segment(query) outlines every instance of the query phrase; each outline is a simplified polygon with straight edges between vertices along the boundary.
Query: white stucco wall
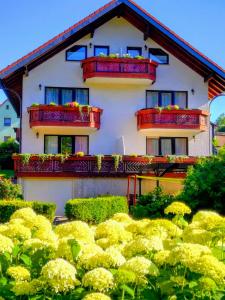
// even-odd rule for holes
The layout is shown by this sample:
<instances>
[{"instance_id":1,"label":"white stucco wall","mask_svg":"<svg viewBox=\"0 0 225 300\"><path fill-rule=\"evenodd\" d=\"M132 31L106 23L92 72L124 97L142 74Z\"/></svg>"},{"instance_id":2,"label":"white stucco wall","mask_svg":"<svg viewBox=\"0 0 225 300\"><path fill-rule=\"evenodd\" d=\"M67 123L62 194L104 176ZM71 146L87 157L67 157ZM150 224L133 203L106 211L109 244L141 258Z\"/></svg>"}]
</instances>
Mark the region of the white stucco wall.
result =
<instances>
[{"instance_id":1,"label":"white stucco wall","mask_svg":"<svg viewBox=\"0 0 225 300\"><path fill-rule=\"evenodd\" d=\"M89 87L90 97L90 105L99 107L104 110L101 120L102 121L100 130L90 135L90 154L101 154L121 153L121 141L123 138L125 149L125 154L135 153L140 154L146 154L146 135L137 131L137 124L135 112L140 109L145 108L146 95L146 90L175 90L188 91L188 102L190 108L196 108L207 109L208 93L207 83L204 83L203 78L173 56L169 54L170 58L170 65L160 65L157 70L157 78L155 84L147 86L121 84L124 80L120 80L120 84L102 84ZM30 129L27 108L34 102L44 103L44 86L69 87L87 87L82 78L82 70L80 66L80 62L71 62L65 61L65 50L64 50L29 72L29 76L23 79L22 138L22 152L37 153L43 153L44 149L44 143L43 132L40 132L39 138L36 138L36 134L34 130ZM161 48L150 39L143 41L143 34L122 18L114 18L114 19L97 29L92 40L89 35L74 44L88 45L88 51L88 56L93 56L94 50L94 45L110 45L110 52L119 52L126 53L126 46L142 47L144 56L147 56L144 46ZM208 155L208 132L197 134L195 138L184 131L181 136L189 136L189 155ZM68 133L66 128L59 129L55 128L50 131L56 134ZM75 127L70 134L81 134ZM39 84L42 84L42 90L39 89ZM191 92L193 88L195 92L193 96ZM92 44L92 48L89 47L90 41ZM45 134L51 133L46 130Z\"/></svg>"}]
</instances>

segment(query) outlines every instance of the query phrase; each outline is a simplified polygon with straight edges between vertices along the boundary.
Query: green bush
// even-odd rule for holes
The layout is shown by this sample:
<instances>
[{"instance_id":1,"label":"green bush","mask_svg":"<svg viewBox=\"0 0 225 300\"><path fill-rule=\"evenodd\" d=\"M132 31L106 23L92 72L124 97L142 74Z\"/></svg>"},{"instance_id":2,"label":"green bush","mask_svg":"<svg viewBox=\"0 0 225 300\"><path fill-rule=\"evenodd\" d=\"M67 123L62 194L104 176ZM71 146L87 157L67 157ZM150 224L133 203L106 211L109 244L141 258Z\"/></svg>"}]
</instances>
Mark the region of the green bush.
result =
<instances>
[{"instance_id":1,"label":"green bush","mask_svg":"<svg viewBox=\"0 0 225 300\"><path fill-rule=\"evenodd\" d=\"M0 199L8 200L11 199L18 199L18 198L22 199L22 189L20 185L12 183L12 181L8 179L4 178L0 180Z\"/></svg>"},{"instance_id":2,"label":"green bush","mask_svg":"<svg viewBox=\"0 0 225 300\"><path fill-rule=\"evenodd\" d=\"M49 219L52 222L55 214L56 206L54 203L41 202L33 201L24 201L18 200L6 201L2 200L1 202L0 200L0 223L8 222L12 214L17 210L22 208L29 207L33 208L36 213L39 214L43 215Z\"/></svg>"},{"instance_id":3,"label":"green bush","mask_svg":"<svg viewBox=\"0 0 225 300\"><path fill-rule=\"evenodd\" d=\"M0 168L3 169L13 169L13 165L12 154L14 153L18 153L19 151L19 143L13 139L10 139L5 142L1 142L0 145Z\"/></svg>"},{"instance_id":4,"label":"green bush","mask_svg":"<svg viewBox=\"0 0 225 300\"><path fill-rule=\"evenodd\" d=\"M127 201L126 197L120 196L100 196L102 197L91 198L75 199L69 200L66 204L65 208L65 212L66 216L70 219L75 219L80 220L91 223L98 223L102 222L111 217L116 213L122 212L123 213L128 213L128 208Z\"/></svg>"},{"instance_id":5,"label":"green bush","mask_svg":"<svg viewBox=\"0 0 225 300\"><path fill-rule=\"evenodd\" d=\"M195 212L200 209L206 209L215 210L224 215L225 213L225 207L224 203L225 197L225 147L219 151L218 156L214 156L207 158L203 158L193 167L188 170L187 176L184 183L184 188L179 197L179 199L187 203L191 208Z\"/></svg>"},{"instance_id":6,"label":"green bush","mask_svg":"<svg viewBox=\"0 0 225 300\"><path fill-rule=\"evenodd\" d=\"M163 191L161 187L156 187L154 190L146 195L139 196L136 206L132 206L131 209L131 214L137 219L149 217L152 218L159 218L163 216L164 216L164 209L175 200L175 196L163 193Z\"/></svg>"}]
</instances>

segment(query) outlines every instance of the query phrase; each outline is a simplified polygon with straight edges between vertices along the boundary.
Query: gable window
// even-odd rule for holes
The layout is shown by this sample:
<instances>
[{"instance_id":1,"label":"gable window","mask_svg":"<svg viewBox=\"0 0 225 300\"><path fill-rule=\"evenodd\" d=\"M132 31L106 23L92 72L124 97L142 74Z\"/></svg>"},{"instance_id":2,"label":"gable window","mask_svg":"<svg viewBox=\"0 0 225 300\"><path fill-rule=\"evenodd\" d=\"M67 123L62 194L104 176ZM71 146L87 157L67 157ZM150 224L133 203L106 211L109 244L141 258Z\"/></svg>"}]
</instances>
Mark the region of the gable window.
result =
<instances>
[{"instance_id":1,"label":"gable window","mask_svg":"<svg viewBox=\"0 0 225 300\"><path fill-rule=\"evenodd\" d=\"M63 105L69 102L77 101L79 104L84 105L88 105L89 103L89 89L83 88L64 88L50 87L46 87L45 90L45 104L49 104L50 102L54 102L59 105Z\"/></svg>"},{"instance_id":2,"label":"gable window","mask_svg":"<svg viewBox=\"0 0 225 300\"><path fill-rule=\"evenodd\" d=\"M140 47L127 47L127 54L128 54L132 57L141 56L142 54L142 48Z\"/></svg>"},{"instance_id":3,"label":"gable window","mask_svg":"<svg viewBox=\"0 0 225 300\"><path fill-rule=\"evenodd\" d=\"M160 156L171 155L188 155L188 139L179 137L180 138L174 137L173 138L167 137L163 137L158 139L156 138L147 138L147 142L146 149L147 155L151 155L155 156L160 155Z\"/></svg>"},{"instance_id":4,"label":"gable window","mask_svg":"<svg viewBox=\"0 0 225 300\"><path fill-rule=\"evenodd\" d=\"M45 135L44 140L44 153L49 154L56 154L60 153L65 154L70 154L68 155L74 154L77 152L84 152L85 155L87 155L89 151L89 137L87 136L78 136L80 135L74 136L75 135L69 136L65 136Z\"/></svg>"},{"instance_id":5,"label":"gable window","mask_svg":"<svg viewBox=\"0 0 225 300\"><path fill-rule=\"evenodd\" d=\"M77 46L74 46L68 50L66 52L66 60L69 61L80 61L87 58L87 46L75 45Z\"/></svg>"},{"instance_id":6,"label":"gable window","mask_svg":"<svg viewBox=\"0 0 225 300\"><path fill-rule=\"evenodd\" d=\"M169 55L166 53L161 49L154 48L150 48L149 51L149 58L153 60L159 64L169 64Z\"/></svg>"},{"instance_id":7,"label":"gable window","mask_svg":"<svg viewBox=\"0 0 225 300\"><path fill-rule=\"evenodd\" d=\"M187 108L187 103L188 93L185 91L147 91L146 94L146 107L149 108L160 107L164 107L170 105L177 105L181 108Z\"/></svg>"},{"instance_id":8,"label":"gable window","mask_svg":"<svg viewBox=\"0 0 225 300\"><path fill-rule=\"evenodd\" d=\"M106 56L108 56L110 51L109 50L109 46L94 46L94 56L100 56L102 54Z\"/></svg>"},{"instance_id":9,"label":"gable window","mask_svg":"<svg viewBox=\"0 0 225 300\"><path fill-rule=\"evenodd\" d=\"M4 118L4 126L8 126L6 127L11 126L11 118L6 118L8 117Z\"/></svg>"},{"instance_id":10,"label":"gable window","mask_svg":"<svg viewBox=\"0 0 225 300\"><path fill-rule=\"evenodd\" d=\"M6 105L6 110L9 110L9 105Z\"/></svg>"}]
</instances>

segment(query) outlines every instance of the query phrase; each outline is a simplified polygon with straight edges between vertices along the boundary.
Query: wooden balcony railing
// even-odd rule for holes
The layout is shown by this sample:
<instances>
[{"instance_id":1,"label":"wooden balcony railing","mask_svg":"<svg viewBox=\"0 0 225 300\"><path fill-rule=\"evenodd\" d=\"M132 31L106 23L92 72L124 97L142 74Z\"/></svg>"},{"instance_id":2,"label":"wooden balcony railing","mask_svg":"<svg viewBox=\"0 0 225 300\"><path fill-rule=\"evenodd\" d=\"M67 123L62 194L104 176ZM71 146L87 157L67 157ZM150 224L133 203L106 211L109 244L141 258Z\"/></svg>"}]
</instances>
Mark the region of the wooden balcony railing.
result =
<instances>
[{"instance_id":1,"label":"wooden balcony railing","mask_svg":"<svg viewBox=\"0 0 225 300\"><path fill-rule=\"evenodd\" d=\"M43 126L67 126L82 127L86 127L98 129L100 128L100 118L102 111L101 109L93 107L82 107L81 109L78 107L53 106L52 106L50 105L38 105L40 106L28 107L30 127Z\"/></svg>"},{"instance_id":2,"label":"wooden balcony railing","mask_svg":"<svg viewBox=\"0 0 225 300\"><path fill-rule=\"evenodd\" d=\"M172 170L171 165L174 165L174 173L184 174L188 165L196 164L197 158L193 157L178 157L173 159L166 157L155 157L150 160L148 157L138 157L124 156L119 163L118 168L115 167L115 162L113 156L104 156L101 161L101 168L98 169L97 156L90 156L78 157L74 155L62 160L62 157L54 155L43 159L43 155L32 155L28 162L23 159L23 155L13 155L15 174L20 177L73 177L92 176L125 177L132 174L159 174L160 170L164 171L168 166L170 170Z\"/></svg>"},{"instance_id":3,"label":"wooden balcony railing","mask_svg":"<svg viewBox=\"0 0 225 300\"><path fill-rule=\"evenodd\" d=\"M148 59L142 59L120 58L112 58L96 57L92 57L86 59L82 61L83 77L84 81L90 78L98 77L123 78L131 78L146 79L150 80L154 82L156 79L156 71L157 63Z\"/></svg>"},{"instance_id":4,"label":"wooden balcony railing","mask_svg":"<svg viewBox=\"0 0 225 300\"><path fill-rule=\"evenodd\" d=\"M143 109L136 112L137 120L137 124L138 130L145 129L157 128L172 129L190 129L202 131L206 131L208 125L207 120L208 112L196 109L192 109L164 110L160 111L157 109Z\"/></svg>"}]
</instances>

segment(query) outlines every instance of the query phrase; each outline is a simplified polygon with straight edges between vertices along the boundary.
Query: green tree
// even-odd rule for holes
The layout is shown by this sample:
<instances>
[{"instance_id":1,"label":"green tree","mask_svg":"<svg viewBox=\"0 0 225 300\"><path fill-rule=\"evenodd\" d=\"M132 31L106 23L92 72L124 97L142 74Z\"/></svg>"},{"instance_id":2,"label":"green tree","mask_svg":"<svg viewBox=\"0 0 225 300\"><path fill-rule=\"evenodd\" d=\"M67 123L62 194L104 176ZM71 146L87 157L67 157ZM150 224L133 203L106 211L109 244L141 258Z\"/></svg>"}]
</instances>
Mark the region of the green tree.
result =
<instances>
[{"instance_id":1,"label":"green tree","mask_svg":"<svg viewBox=\"0 0 225 300\"><path fill-rule=\"evenodd\" d=\"M217 119L215 123L216 123L217 127L218 125L217 131L221 132L225 132L225 113L222 113Z\"/></svg>"},{"instance_id":2,"label":"green tree","mask_svg":"<svg viewBox=\"0 0 225 300\"><path fill-rule=\"evenodd\" d=\"M12 154L14 153L18 153L19 151L19 144L13 139L9 139L8 141L0 143L0 168L3 169L13 169L13 165Z\"/></svg>"},{"instance_id":3,"label":"green tree","mask_svg":"<svg viewBox=\"0 0 225 300\"><path fill-rule=\"evenodd\" d=\"M206 209L217 210L220 214L225 214L225 207L224 203L225 197L225 146L219 150L218 156L214 156L206 158L202 158L194 167L189 168L184 184L184 188L179 197L179 199L187 203L191 207L194 212L200 209Z\"/></svg>"}]
</instances>

